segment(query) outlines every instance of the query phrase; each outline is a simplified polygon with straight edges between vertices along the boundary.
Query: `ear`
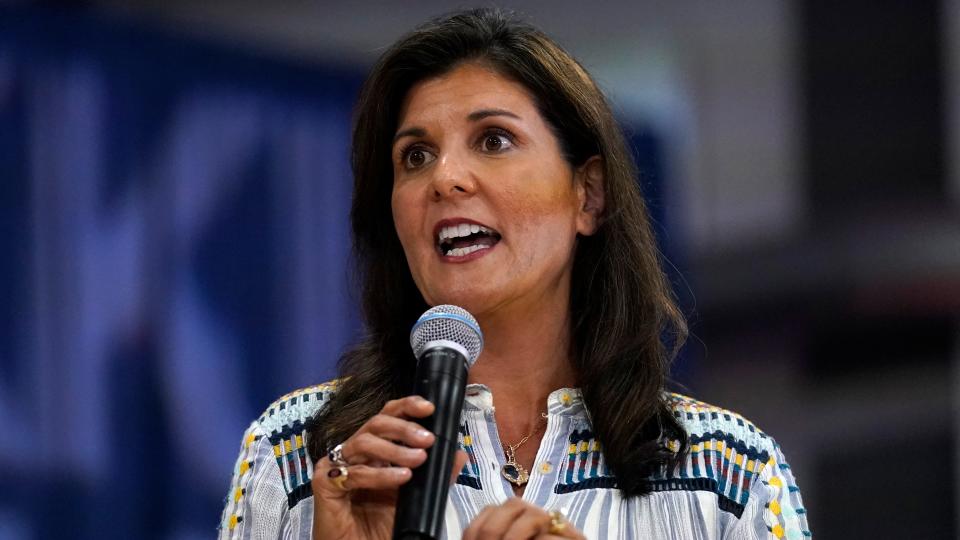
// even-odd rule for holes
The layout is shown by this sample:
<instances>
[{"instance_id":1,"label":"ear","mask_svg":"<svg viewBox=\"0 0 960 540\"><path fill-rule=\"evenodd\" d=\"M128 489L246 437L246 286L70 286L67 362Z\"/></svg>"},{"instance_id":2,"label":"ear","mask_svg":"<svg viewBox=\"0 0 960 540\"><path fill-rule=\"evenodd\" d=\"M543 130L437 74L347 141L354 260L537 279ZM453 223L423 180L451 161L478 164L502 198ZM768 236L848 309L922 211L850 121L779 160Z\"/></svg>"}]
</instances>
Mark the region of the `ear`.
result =
<instances>
[{"instance_id":1,"label":"ear","mask_svg":"<svg viewBox=\"0 0 960 540\"><path fill-rule=\"evenodd\" d=\"M575 172L575 177L577 184L577 192L580 206L577 218L577 231L580 235L589 236L596 232L603 214L605 199L604 162L600 156L596 155L591 157L580 167Z\"/></svg>"}]
</instances>

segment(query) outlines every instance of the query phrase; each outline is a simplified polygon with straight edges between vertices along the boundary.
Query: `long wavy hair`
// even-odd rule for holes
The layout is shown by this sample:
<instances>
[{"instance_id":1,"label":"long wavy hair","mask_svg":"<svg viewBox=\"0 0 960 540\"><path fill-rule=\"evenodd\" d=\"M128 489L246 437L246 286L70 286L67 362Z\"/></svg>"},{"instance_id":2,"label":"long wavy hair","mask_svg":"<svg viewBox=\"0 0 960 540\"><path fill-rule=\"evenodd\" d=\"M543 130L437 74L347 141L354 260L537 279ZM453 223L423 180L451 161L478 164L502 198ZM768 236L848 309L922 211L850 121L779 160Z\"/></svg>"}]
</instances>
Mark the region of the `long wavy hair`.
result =
<instances>
[{"instance_id":1,"label":"long wavy hair","mask_svg":"<svg viewBox=\"0 0 960 540\"><path fill-rule=\"evenodd\" d=\"M687 436L666 405L664 391L671 360L687 336L686 324L666 279L637 180L637 170L605 97L581 65L543 33L497 9L476 9L432 20L399 40L381 56L362 89L356 112L351 159L355 182L351 216L356 264L361 285L366 337L340 358L338 391L309 426L309 453L315 461L331 446L346 439L389 400L409 394L416 365L407 340L409 329L427 306L413 280L392 221L391 198L393 174L390 152L402 102L414 83L445 74L464 62L476 62L526 87L558 139L568 164L577 168L593 155L601 155L604 169L605 209L596 234L578 239L572 275L571 296L571 358L595 434L623 493L628 497L650 492L645 478L661 467L674 467L687 445ZM681 452L669 450L664 443L679 440Z\"/></svg>"}]
</instances>

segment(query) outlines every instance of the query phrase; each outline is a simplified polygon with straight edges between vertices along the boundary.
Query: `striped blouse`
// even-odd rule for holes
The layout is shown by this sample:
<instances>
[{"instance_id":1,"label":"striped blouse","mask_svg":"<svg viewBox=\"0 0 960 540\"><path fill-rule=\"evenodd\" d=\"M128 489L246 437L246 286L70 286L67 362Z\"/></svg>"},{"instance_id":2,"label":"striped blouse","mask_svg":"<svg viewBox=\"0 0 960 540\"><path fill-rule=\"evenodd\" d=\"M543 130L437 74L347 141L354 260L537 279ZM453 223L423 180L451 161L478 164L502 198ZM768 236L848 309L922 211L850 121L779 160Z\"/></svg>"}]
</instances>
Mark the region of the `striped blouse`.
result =
<instances>
[{"instance_id":1,"label":"striped blouse","mask_svg":"<svg viewBox=\"0 0 960 540\"><path fill-rule=\"evenodd\" d=\"M589 539L801 539L810 537L806 514L793 475L776 442L740 415L678 394L669 394L668 403L690 437L690 453L680 467L651 477L652 494L623 499L591 428L589 416L577 389L558 389L549 395L546 430L522 498L543 508L558 509ZM335 390L333 383L298 390L274 402L246 431L220 525L220 539L310 539L313 508L311 488L312 464L306 449L306 425ZM501 504L514 495L509 483L499 474L505 459L497 433L492 395L484 385L469 385L462 415L459 440L469 459L450 491L445 520L445 537L457 538L484 506Z\"/></svg>"}]
</instances>

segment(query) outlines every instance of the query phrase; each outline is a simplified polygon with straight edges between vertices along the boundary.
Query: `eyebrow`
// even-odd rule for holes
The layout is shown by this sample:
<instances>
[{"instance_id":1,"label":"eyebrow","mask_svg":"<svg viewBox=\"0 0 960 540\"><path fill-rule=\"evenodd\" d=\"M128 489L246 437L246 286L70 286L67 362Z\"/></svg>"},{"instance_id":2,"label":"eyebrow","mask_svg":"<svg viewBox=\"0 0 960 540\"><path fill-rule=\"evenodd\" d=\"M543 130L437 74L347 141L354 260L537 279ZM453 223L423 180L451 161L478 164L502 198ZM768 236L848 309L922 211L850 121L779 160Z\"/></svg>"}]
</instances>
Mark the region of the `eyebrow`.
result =
<instances>
[{"instance_id":1,"label":"eyebrow","mask_svg":"<svg viewBox=\"0 0 960 540\"><path fill-rule=\"evenodd\" d=\"M475 122L491 116L505 116L519 120L522 118L510 111L502 109L481 109L468 114L467 119Z\"/></svg>"},{"instance_id":2,"label":"eyebrow","mask_svg":"<svg viewBox=\"0 0 960 540\"><path fill-rule=\"evenodd\" d=\"M419 127L412 127L400 131L396 133L393 139L394 144L400 139L407 136L420 137L425 137L426 133L426 129Z\"/></svg>"},{"instance_id":3,"label":"eyebrow","mask_svg":"<svg viewBox=\"0 0 960 540\"><path fill-rule=\"evenodd\" d=\"M472 122L476 122L488 117L499 116L505 116L519 120L523 119L511 111L500 109L481 109L468 114L467 119ZM402 130L396 133L393 139L394 144L400 139L407 136L420 137L426 136L426 129L419 127L411 127Z\"/></svg>"}]
</instances>

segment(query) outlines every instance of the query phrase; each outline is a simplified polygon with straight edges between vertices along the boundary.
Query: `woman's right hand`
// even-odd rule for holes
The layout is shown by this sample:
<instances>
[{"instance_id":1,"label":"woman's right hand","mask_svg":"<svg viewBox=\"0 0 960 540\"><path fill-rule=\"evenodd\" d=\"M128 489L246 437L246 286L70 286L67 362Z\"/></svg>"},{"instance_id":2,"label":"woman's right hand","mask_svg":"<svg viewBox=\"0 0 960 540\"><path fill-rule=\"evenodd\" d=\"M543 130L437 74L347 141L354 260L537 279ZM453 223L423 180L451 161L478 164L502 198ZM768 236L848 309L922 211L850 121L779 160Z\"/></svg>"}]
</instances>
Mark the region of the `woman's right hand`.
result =
<instances>
[{"instance_id":1,"label":"woman's right hand","mask_svg":"<svg viewBox=\"0 0 960 540\"><path fill-rule=\"evenodd\" d=\"M422 464L427 456L426 449L434 444L434 435L409 419L426 417L434 412L434 404L418 396L409 396L404 398L388 401L377 415L373 416L341 445L342 458L348 465L348 474L342 490L329 475L330 471L339 468L325 456L315 464L312 485L314 499L313 540L334 539L338 540L375 539L389 540L392 536L398 487L411 479L412 469ZM457 474L466 462L466 453L458 452L452 474Z\"/></svg>"}]
</instances>

